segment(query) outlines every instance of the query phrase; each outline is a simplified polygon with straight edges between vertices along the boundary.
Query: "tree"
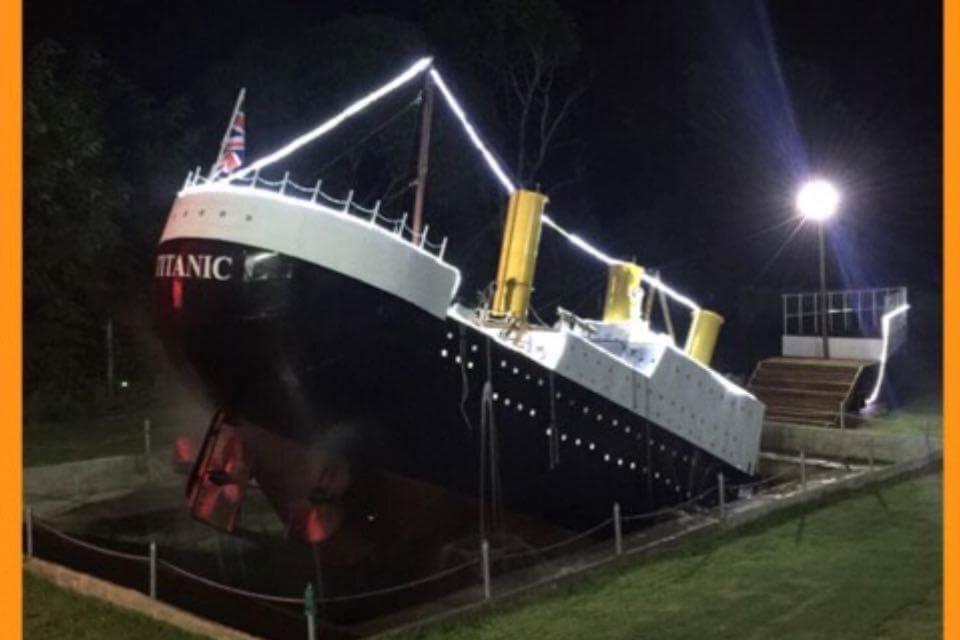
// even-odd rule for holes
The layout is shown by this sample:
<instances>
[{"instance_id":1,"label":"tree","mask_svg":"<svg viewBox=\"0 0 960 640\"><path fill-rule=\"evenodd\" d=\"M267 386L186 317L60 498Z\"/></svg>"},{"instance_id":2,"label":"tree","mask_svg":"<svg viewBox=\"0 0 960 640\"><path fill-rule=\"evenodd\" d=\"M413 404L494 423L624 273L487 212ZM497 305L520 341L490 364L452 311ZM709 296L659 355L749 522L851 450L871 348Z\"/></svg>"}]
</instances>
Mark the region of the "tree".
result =
<instances>
[{"instance_id":1,"label":"tree","mask_svg":"<svg viewBox=\"0 0 960 640\"><path fill-rule=\"evenodd\" d=\"M106 147L102 103L95 90L95 77L102 71L104 63L94 50L86 49L69 55L58 43L47 41L36 46L27 55L25 87L24 318L25 322L24 389L27 396L44 388L75 389L86 387L91 375L88 361L97 354L101 310L109 295L106 273L112 269L109 258L120 242L116 219L128 201L129 187L111 177L110 155Z\"/></svg>"},{"instance_id":2,"label":"tree","mask_svg":"<svg viewBox=\"0 0 960 640\"><path fill-rule=\"evenodd\" d=\"M494 100L499 122L498 128L513 174L522 185L532 186L543 177L544 167L551 153L561 146L561 131L568 120L575 102L587 89L586 75L580 62L580 45L573 20L552 0L495 0L478 6L467 2L443 2L429 12L433 19L431 33L441 48L458 52L452 57L472 67L474 72L496 89Z\"/></svg>"},{"instance_id":3,"label":"tree","mask_svg":"<svg viewBox=\"0 0 960 640\"><path fill-rule=\"evenodd\" d=\"M104 388L104 323L114 317L118 342L131 337L134 327L146 327L151 307L146 294L153 246L183 164L183 149L191 137L180 125L185 111L176 102L160 107L121 75L90 45L65 46L49 39L31 46L26 57L24 120L25 149L24 214L24 387L28 413L56 413L59 407L72 411L95 405ZM124 350L123 370L136 374L136 345Z\"/></svg>"}]
</instances>

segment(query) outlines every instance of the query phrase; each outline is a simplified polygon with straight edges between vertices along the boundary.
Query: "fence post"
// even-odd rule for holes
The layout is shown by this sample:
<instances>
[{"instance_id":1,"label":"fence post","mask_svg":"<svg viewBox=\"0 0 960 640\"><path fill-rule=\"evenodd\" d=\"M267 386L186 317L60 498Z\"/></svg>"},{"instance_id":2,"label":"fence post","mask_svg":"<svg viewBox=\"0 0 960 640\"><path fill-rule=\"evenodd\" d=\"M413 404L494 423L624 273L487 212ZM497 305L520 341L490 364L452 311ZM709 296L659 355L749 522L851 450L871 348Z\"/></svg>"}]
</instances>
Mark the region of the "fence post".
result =
<instances>
[{"instance_id":1,"label":"fence post","mask_svg":"<svg viewBox=\"0 0 960 640\"><path fill-rule=\"evenodd\" d=\"M483 584L484 600L489 600L491 597L491 582L490 559L490 555L489 542L485 539L483 539L481 545L481 557L483 580Z\"/></svg>"},{"instance_id":2,"label":"fence post","mask_svg":"<svg viewBox=\"0 0 960 640\"><path fill-rule=\"evenodd\" d=\"M148 418L144 420L144 449L145 455L148 459L150 457L152 452L151 433L151 420Z\"/></svg>"},{"instance_id":3,"label":"fence post","mask_svg":"<svg viewBox=\"0 0 960 640\"><path fill-rule=\"evenodd\" d=\"M155 541L151 541L149 547L149 594L150 598L155 599L157 598L157 547Z\"/></svg>"},{"instance_id":4,"label":"fence post","mask_svg":"<svg viewBox=\"0 0 960 640\"><path fill-rule=\"evenodd\" d=\"M33 507L27 506L25 510L25 530L26 554L27 558L32 558L34 554L33 543L32 508Z\"/></svg>"},{"instance_id":5,"label":"fence post","mask_svg":"<svg viewBox=\"0 0 960 640\"><path fill-rule=\"evenodd\" d=\"M806 466L805 451L801 449L800 454L800 462L801 490L804 491L806 490L807 480Z\"/></svg>"},{"instance_id":6,"label":"fence post","mask_svg":"<svg viewBox=\"0 0 960 640\"><path fill-rule=\"evenodd\" d=\"M613 517L615 540L615 547L616 555L619 556L623 554L621 519L621 511L619 503L615 502L613 506Z\"/></svg>"},{"instance_id":7,"label":"fence post","mask_svg":"<svg viewBox=\"0 0 960 640\"><path fill-rule=\"evenodd\" d=\"M719 502L720 518L721 522L725 521L726 516L725 495L725 479L723 473L719 473L718 476L718 488Z\"/></svg>"},{"instance_id":8,"label":"fence post","mask_svg":"<svg viewBox=\"0 0 960 640\"><path fill-rule=\"evenodd\" d=\"M105 327L106 361L106 375L107 391L108 397L113 397L114 391L114 338L112 318L108 318Z\"/></svg>"},{"instance_id":9,"label":"fence post","mask_svg":"<svg viewBox=\"0 0 960 640\"><path fill-rule=\"evenodd\" d=\"M307 621L307 632L308 640L316 640L316 635L315 619L316 613L316 603L314 593L314 589L312 583L308 583L305 589L304 596L304 611Z\"/></svg>"}]
</instances>

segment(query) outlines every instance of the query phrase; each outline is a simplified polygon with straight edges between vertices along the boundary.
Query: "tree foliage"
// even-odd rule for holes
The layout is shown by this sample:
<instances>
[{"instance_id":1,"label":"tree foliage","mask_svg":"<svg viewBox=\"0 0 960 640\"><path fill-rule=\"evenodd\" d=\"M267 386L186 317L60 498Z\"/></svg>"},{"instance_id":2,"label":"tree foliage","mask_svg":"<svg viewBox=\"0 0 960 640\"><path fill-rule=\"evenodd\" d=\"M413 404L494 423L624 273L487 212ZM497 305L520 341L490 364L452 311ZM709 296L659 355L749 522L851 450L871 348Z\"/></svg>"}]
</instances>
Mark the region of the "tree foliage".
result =
<instances>
[{"instance_id":1,"label":"tree foliage","mask_svg":"<svg viewBox=\"0 0 960 640\"><path fill-rule=\"evenodd\" d=\"M159 227L172 187L163 171L179 160L177 140L189 140L187 133L171 136L183 109L153 109L151 98L120 76L92 45L66 47L48 39L31 47L26 56L24 128L25 143L24 218L24 390L31 412L38 397L49 409L99 397L104 389L105 348L104 328L107 317L125 317L131 300L144 301L149 251ZM137 368L133 346L126 357L128 368ZM125 338L124 322L116 323L119 342ZM162 190L163 205L157 205Z\"/></svg>"}]
</instances>

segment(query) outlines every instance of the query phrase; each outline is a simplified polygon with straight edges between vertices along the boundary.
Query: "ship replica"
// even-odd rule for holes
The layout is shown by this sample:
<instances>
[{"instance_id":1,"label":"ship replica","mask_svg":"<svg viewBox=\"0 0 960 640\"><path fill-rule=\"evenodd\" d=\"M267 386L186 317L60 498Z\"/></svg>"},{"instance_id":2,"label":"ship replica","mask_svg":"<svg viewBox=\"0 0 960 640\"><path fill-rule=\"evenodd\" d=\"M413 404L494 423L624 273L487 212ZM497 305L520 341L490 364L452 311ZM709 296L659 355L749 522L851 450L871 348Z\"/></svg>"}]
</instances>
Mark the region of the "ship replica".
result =
<instances>
[{"instance_id":1,"label":"ship replica","mask_svg":"<svg viewBox=\"0 0 960 640\"><path fill-rule=\"evenodd\" d=\"M688 501L716 487L721 473L733 483L756 474L764 406L754 396L713 370L709 364L722 318L676 292L639 265L612 259L565 229L546 213L547 196L514 186L479 137L432 62L426 58L341 113L272 154L226 176L191 173L171 208L156 255L155 289L158 329L170 354L191 369L218 410L190 463L187 500L196 518L230 532L239 526L240 507L249 484L257 484L293 539L325 544L352 522L375 517L361 488L372 475L442 490L488 508L492 520L498 507L564 527L583 529L607 517L615 501L627 513L641 513ZM458 268L444 259L447 241L432 243L420 219L425 164L422 157L413 227L347 199L333 201L319 186L303 188L285 176L279 183L264 182L259 172L414 78L423 78L429 99L437 88L507 193L505 230L493 294L475 307L463 302ZM532 321L528 314L539 240L546 226L608 264L609 276L602 319L581 318L561 309L554 327ZM663 294L690 309L693 318L683 347L650 326L650 299ZM410 520L443 518L435 513L405 513Z\"/></svg>"}]
</instances>

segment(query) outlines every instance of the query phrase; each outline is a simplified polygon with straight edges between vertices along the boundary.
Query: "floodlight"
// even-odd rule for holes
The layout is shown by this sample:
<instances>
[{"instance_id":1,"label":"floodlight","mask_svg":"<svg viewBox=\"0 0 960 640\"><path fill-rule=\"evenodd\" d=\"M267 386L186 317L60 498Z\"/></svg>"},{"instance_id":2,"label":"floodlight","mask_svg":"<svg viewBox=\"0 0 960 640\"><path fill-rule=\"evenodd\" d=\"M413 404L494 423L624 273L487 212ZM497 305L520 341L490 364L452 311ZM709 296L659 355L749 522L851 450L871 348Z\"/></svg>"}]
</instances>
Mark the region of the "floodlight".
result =
<instances>
[{"instance_id":1,"label":"floodlight","mask_svg":"<svg viewBox=\"0 0 960 640\"><path fill-rule=\"evenodd\" d=\"M806 181L797 192L795 203L796 208L802 217L818 222L826 221L836 213L840 199L840 193L828 180L817 178Z\"/></svg>"}]
</instances>

